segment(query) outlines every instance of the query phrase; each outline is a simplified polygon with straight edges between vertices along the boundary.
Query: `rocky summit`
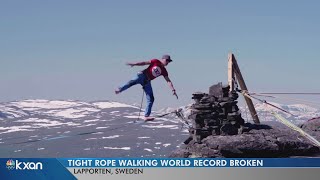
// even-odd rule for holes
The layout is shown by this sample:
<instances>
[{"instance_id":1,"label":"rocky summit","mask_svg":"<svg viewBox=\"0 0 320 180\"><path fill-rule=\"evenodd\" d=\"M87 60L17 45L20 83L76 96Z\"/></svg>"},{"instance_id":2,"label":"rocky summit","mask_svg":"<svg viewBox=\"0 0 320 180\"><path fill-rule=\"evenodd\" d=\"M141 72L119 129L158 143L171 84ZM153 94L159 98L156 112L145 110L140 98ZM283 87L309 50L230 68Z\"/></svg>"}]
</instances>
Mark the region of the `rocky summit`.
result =
<instances>
[{"instance_id":1,"label":"rocky summit","mask_svg":"<svg viewBox=\"0 0 320 180\"><path fill-rule=\"evenodd\" d=\"M232 158L241 157L281 157L304 156L314 156L319 155L320 151L318 147L314 145L307 139L297 132L280 124L273 123L273 125L255 125L247 123L244 127L248 127L247 131L237 135L229 135L209 136L198 143L193 140L183 147L179 148L170 155L170 157L211 157L209 158L222 157ZM316 139L320 139L320 130L314 131L307 129L304 130ZM319 130L320 118L311 123L317 123Z\"/></svg>"},{"instance_id":2,"label":"rocky summit","mask_svg":"<svg viewBox=\"0 0 320 180\"><path fill-rule=\"evenodd\" d=\"M235 158L244 157L248 158L267 157L283 157L306 156L318 156L320 153L319 147L313 143L299 132L295 131L280 123L274 122L268 122L268 124L258 124L244 123L238 110L235 92L227 94L225 90L228 88L218 84L211 87L207 96L205 93L199 93L193 94L193 99L195 99L194 110L191 114L196 114L196 118L192 118L193 126L189 128L190 136L185 142L185 146L181 147L172 153L169 157L175 157L184 158L195 157L214 158L218 157ZM304 131L318 140L320 139L320 119L311 119L300 126ZM206 104L202 102L204 97L213 99ZM236 118L230 118L234 113L236 113ZM211 125L205 122L214 122L215 124ZM227 103L223 102L222 99L228 99Z\"/></svg>"}]
</instances>

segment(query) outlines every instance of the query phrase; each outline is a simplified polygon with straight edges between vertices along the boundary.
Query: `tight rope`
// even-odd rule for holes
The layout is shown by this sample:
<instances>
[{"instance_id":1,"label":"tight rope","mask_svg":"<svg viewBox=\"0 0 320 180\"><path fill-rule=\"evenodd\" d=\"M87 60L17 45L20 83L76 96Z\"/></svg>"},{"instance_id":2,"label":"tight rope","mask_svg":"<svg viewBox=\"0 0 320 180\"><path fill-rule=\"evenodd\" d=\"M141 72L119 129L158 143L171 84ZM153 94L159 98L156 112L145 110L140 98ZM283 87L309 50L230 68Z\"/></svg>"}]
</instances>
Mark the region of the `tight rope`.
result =
<instances>
[{"instance_id":1,"label":"tight rope","mask_svg":"<svg viewBox=\"0 0 320 180\"><path fill-rule=\"evenodd\" d=\"M243 91L242 94L247 97L251 99L254 99L260 101L262 103L264 103L275 108L284 112L293 116L295 116L295 115L286 110L283 109L272 104L267 102L266 100L262 100L258 98L254 97L250 95L245 91Z\"/></svg>"},{"instance_id":2,"label":"tight rope","mask_svg":"<svg viewBox=\"0 0 320 180\"><path fill-rule=\"evenodd\" d=\"M316 139L304 131L300 128L293 124L289 121L277 113L275 112L271 112L272 115L276 117L279 121L291 129L296 131L300 133L301 135L305 137L309 140L316 146L320 147L320 142Z\"/></svg>"},{"instance_id":3,"label":"tight rope","mask_svg":"<svg viewBox=\"0 0 320 180\"><path fill-rule=\"evenodd\" d=\"M276 99L276 98L288 100L296 102L304 103L306 104L318 106L320 107L320 103L318 102L312 101L302 100L304 99L292 98L286 97L276 96L272 95L274 96L267 95L256 93L249 93L249 95L260 96L269 98L273 98Z\"/></svg>"},{"instance_id":4,"label":"tight rope","mask_svg":"<svg viewBox=\"0 0 320 180\"><path fill-rule=\"evenodd\" d=\"M320 103L312 101L308 101L300 99L295 98L291 98L276 96L264 95L256 93L249 93L250 95L259 96L271 98L276 98L289 100L297 102L301 102L305 104L316 106L320 107ZM320 117L320 116L319 116L306 120L308 121L315 120L315 119L319 119Z\"/></svg>"},{"instance_id":5,"label":"tight rope","mask_svg":"<svg viewBox=\"0 0 320 180\"><path fill-rule=\"evenodd\" d=\"M261 94L279 94L294 95L320 95L320 93L310 93L296 92L276 92L268 93L270 92L266 93L262 92L264 93L258 93Z\"/></svg>"},{"instance_id":6,"label":"tight rope","mask_svg":"<svg viewBox=\"0 0 320 180\"><path fill-rule=\"evenodd\" d=\"M308 134L300 128L293 124L288 120L283 117L277 113L273 111L271 111L271 114L276 118L282 123L291 129L296 131L300 133L301 135L305 137L312 142L315 146L320 147L320 142L314 138L310 135ZM291 113L276 106L269 103L265 100L262 100L258 98L254 97L251 96L247 94L247 91L242 91L242 94L247 97L251 99L254 99L271 106L276 108L287 113L291 114Z\"/></svg>"}]
</instances>

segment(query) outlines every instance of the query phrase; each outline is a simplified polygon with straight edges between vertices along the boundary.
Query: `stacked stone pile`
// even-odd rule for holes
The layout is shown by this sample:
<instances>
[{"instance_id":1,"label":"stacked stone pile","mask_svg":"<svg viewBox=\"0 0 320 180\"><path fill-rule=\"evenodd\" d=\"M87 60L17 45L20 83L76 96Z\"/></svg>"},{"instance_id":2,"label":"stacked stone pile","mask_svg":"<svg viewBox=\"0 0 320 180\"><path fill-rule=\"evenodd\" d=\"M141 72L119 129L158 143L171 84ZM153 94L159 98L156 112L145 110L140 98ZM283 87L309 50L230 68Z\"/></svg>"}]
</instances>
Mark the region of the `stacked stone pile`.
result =
<instances>
[{"instance_id":1,"label":"stacked stone pile","mask_svg":"<svg viewBox=\"0 0 320 180\"><path fill-rule=\"evenodd\" d=\"M224 86L220 83L210 87L209 94L198 92L194 93L192 99L196 100L192 107L191 115L189 117L192 121L193 127L189 131L192 139L197 142L200 143L202 139L207 137L211 135L233 135L241 133L244 122L238 107L237 102L238 94L234 91L229 92L229 86Z\"/></svg>"}]
</instances>

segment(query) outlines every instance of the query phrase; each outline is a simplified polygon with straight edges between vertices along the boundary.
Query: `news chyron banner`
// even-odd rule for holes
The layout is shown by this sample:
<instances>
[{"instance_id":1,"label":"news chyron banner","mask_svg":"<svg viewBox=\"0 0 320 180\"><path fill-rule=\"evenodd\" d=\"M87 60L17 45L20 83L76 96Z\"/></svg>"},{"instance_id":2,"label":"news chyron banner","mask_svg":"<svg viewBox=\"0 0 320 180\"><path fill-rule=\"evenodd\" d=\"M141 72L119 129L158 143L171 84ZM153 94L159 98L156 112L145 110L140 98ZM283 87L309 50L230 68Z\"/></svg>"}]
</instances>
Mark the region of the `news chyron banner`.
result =
<instances>
[{"instance_id":1,"label":"news chyron banner","mask_svg":"<svg viewBox=\"0 0 320 180\"><path fill-rule=\"evenodd\" d=\"M68 179L133 179L139 179L149 177L153 179L174 178L194 179L195 173L200 178L205 176L219 177L220 180L231 176L238 177L242 174L248 180L252 179L255 172L259 179L264 179L259 173L265 173L266 178L277 175L277 171L283 180L288 176L292 180L296 178L303 178L303 173L299 170L307 171L311 170L313 172L308 172L308 177L314 175L319 178L320 174L320 158L264 158L258 159L248 158L244 159L236 158L213 159L205 158L192 158L188 159L170 158L56 158L0 158L0 180L11 179L30 179L34 180L41 179L57 179L61 180ZM270 169L275 172L270 174ZM293 172L284 172L289 170ZM246 171L251 173L242 173Z\"/></svg>"}]
</instances>

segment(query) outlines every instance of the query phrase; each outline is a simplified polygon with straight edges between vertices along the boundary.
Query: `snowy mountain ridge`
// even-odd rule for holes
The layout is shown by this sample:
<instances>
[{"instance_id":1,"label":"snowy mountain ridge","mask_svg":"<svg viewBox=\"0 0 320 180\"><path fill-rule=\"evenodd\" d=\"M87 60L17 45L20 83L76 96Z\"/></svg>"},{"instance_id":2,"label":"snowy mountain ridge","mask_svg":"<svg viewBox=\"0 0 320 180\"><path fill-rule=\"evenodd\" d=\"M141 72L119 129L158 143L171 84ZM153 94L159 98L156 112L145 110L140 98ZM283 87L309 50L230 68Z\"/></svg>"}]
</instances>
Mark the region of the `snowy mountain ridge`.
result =
<instances>
[{"instance_id":1,"label":"snowy mountain ridge","mask_svg":"<svg viewBox=\"0 0 320 180\"><path fill-rule=\"evenodd\" d=\"M78 101L68 100L50 100L37 99L33 100L16 101L4 103L0 103L0 119L4 119L8 118L10 119L14 118L18 118L31 115L46 115L59 117L64 118L71 118L71 119L84 117L93 113L99 112L104 109L113 108L132 108L137 109L137 107L117 102L103 101L92 102L92 103Z\"/></svg>"},{"instance_id":2,"label":"snowy mountain ridge","mask_svg":"<svg viewBox=\"0 0 320 180\"><path fill-rule=\"evenodd\" d=\"M93 116L96 118L100 118L98 114L102 111L106 109L115 108L128 108L134 111L139 111L139 107L136 106L118 102L106 101L84 102L80 101L68 100L53 100L36 99L32 100L13 101L11 102L0 103L0 120L7 119L20 118L30 116L38 115L67 119L72 119L83 118ZM271 121L276 119L271 115L270 111L276 112L294 122L298 122L307 120L316 117L320 117L320 109L303 104L297 104L285 105L277 103L271 102L270 103L293 114L293 116L273 107L261 103L254 105L261 120L262 121ZM190 110L191 103L190 105L184 106L177 108L170 107L161 109L152 113L158 115L169 113L174 111L180 108L186 117L190 114L191 108ZM240 109L242 116L245 120L250 121L251 119L248 109L244 107L240 107ZM173 113L167 116L174 118L175 114Z\"/></svg>"}]
</instances>

